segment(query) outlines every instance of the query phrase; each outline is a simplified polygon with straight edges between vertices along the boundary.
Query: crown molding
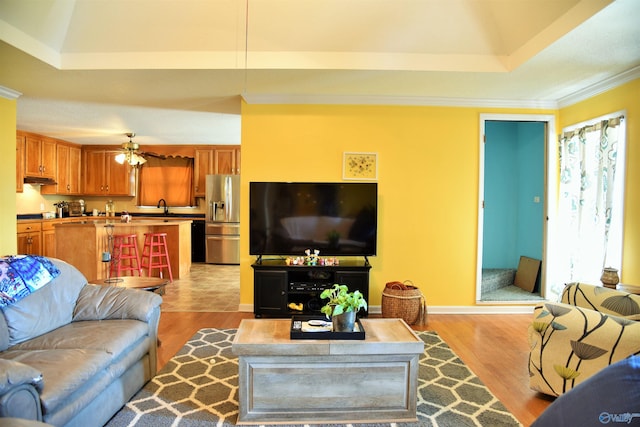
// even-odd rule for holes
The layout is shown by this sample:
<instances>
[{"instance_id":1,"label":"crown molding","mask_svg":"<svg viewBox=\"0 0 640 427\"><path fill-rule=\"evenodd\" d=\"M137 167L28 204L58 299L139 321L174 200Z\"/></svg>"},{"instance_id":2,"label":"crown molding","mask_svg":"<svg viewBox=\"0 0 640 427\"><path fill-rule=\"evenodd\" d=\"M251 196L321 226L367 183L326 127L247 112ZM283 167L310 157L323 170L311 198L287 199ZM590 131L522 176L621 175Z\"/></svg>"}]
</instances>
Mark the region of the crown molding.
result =
<instances>
[{"instance_id":1,"label":"crown molding","mask_svg":"<svg viewBox=\"0 0 640 427\"><path fill-rule=\"evenodd\" d=\"M547 109L556 109L558 106L556 101L535 100L515 100L433 97L405 96L378 96L356 95L347 96L339 95L297 95L275 94L245 94L241 95L248 104L293 104L298 105L303 104L326 105L388 105L411 106L434 106L500 108Z\"/></svg>"},{"instance_id":2,"label":"crown molding","mask_svg":"<svg viewBox=\"0 0 640 427\"><path fill-rule=\"evenodd\" d=\"M594 84L565 97L559 99L558 104L559 108L567 107L595 96L622 85L638 78L640 78L640 66L638 66L622 73Z\"/></svg>"},{"instance_id":3,"label":"crown molding","mask_svg":"<svg viewBox=\"0 0 640 427\"><path fill-rule=\"evenodd\" d=\"M2 86L0 86L0 97L2 97L10 100L14 100L21 96L23 94L19 92L9 88Z\"/></svg>"},{"instance_id":4,"label":"crown molding","mask_svg":"<svg viewBox=\"0 0 640 427\"><path fill-rule=\"evenodd\" d=\"M286 104L342 105L384 105L417 106L469 107L478 108L511 108L534 109L557 109L567 107L595 96L634 80L640 78L640 65L617 75L606 79L557 100L515 100L493 99L461 98L437 97L403 96L332 95L305 95L283 94L242 94L243 99L249 104Z\"/></svg>"}]
</instances>

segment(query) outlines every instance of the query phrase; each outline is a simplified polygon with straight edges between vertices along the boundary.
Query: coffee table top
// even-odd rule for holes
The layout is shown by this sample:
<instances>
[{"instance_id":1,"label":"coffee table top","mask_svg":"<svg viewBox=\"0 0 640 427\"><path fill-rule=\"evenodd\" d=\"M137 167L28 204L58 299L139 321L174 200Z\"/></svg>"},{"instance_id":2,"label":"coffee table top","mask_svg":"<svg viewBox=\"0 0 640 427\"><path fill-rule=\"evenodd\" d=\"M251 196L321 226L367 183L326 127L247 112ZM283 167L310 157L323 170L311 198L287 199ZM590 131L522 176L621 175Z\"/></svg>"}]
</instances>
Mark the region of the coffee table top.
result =
<instances>
[{"instance_id":1,"label":"coffee table top","mask_svg":"<svg viewBox=\"0 0 640 427\"><path fill-rule=\"evenodd\" d=\"M146 290L154 290L162 288L168 284L169 280L164 278L154 277L124 276L121 277L108 279L97 279L89 281L89 283L94 284L108 286L113 286L127 288Z\"/></svg>"},{"instance_id":2,"label":"coffee table top","mask_svg":"<svg viewBox=\"0 0 640 427\"><path fill-rule=\"evenodd\" d=\"M401 319L360 319L367 336L364 340L290 340L291 319L243 319L237 332L232 345L232 349L235 354L240 356L255 355L263 356L272 355L312 355L397 354L402 353L411 354L416 353L421 354L424 350L424 343L408 325Z\"/></svg>"}]
</instances>

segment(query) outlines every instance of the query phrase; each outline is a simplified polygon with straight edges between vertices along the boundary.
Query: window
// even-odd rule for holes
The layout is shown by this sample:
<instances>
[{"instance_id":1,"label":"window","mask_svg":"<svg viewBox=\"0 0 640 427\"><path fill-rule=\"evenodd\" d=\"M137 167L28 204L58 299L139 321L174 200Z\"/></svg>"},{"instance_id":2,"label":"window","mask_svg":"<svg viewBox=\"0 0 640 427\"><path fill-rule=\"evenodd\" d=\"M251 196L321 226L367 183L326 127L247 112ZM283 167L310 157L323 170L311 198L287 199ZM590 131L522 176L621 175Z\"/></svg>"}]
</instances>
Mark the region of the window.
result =
<instances>
[{"instance_id":1,"label":"window","mask_svg":"<svg viewBox=\"0 0 640 427\"><path fill-rule=\"evenodd\" d=\"M144 165L141 166L139 180L140 193L139 201L139 205L144 206L156 206L160 199L165 199L168 206L176 207L185 206L191 206L194 204L193 189L193 158L173 157L165 158L149 157Z\"/></svg>"},{"instance_id":2,"label":"window","mask_svg":"<svg viewBox=\"0 0 640 427\"><path fill-rule=\"evenodd\" d=\"M558 209L558 224L559 264L566 282L575 281L598 283L603 267L612 267L620 269L622 262L624 196L625 158L626 151L625 136L625 124L623 116L609 118L605 117L565 129L560 139L560 193Z\"/></svg>"}]
</instances>

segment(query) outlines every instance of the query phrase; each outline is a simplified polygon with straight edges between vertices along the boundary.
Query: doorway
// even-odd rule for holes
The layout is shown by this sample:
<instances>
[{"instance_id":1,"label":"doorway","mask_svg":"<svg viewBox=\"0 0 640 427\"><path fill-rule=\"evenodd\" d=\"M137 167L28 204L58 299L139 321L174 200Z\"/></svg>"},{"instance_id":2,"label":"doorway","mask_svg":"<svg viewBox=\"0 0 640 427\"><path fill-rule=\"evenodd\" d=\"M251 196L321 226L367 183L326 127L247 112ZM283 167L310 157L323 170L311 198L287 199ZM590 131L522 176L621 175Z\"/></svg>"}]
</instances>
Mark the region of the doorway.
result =
<instances>
[{"instance_id":1,"label":"doorway","mask_svg":"<svg viewBox=\"0 0 640 427\"><path fill-rule=\"evenodd\" d=\"M545 261L549 256L549 240L547 234L549 227L549 210L555 198L556 177L554 173L556 163L555 156L555 117L548 115L513 115L488 114L480 116L481 136L480 142L478 250L476 296L478 303L489 304L535 302L544 299L549 272Z\"/></svg>"}]
</instances>

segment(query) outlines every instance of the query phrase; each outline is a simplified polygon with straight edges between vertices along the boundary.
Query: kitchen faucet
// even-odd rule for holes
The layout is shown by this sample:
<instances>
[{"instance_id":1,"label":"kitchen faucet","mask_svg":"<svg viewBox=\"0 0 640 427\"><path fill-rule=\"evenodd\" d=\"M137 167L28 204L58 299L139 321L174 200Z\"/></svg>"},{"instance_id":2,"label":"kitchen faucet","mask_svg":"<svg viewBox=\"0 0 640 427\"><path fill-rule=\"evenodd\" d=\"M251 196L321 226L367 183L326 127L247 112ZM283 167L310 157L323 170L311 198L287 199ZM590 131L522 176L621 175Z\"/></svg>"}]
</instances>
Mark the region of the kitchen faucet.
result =
<instances>
[{"instance_id":1,"label":"kitchen faucet","mask_svg":"<svg viewBox=\"0 0 640 427\"><path fill-rule=\"evenodd\" d=\"M158 201L157 208L160 208L162 203L164 206L164 215L168 215L168 208L165 199L162 198Z\"/></svg>"}]
</instances>

